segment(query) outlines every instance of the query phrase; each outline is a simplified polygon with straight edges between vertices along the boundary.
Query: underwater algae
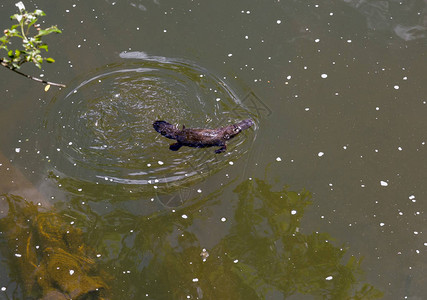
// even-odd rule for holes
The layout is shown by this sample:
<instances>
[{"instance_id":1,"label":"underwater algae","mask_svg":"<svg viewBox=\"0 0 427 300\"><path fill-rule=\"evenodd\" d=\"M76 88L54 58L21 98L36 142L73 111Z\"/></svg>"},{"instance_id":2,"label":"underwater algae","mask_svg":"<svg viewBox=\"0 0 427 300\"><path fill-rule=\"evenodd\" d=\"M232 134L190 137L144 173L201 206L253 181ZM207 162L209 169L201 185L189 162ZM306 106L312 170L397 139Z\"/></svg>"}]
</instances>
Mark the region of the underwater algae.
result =
<instances>
[{"instance_id":1,"label":"underwater algae","mask_svg":"<svg viewBox=\"0 0 427 300\"><path fill-rule=\"evenodd\" d=\"M10 266L11 277L20 282L24 288L23 292L27 298L48 299L105 299L108 289L105 280L106 275L98 271L95 261L90 257L94 257L93 249L84 244L83 232L79 229L64 221L63 216L52 210L41 211L36 205L14 195L5 194L0 196L0 200L8 203L9 209L7 216L0 220L0 230L6 242L8 249L1 249Z\"/></svg>"}]
</instances>

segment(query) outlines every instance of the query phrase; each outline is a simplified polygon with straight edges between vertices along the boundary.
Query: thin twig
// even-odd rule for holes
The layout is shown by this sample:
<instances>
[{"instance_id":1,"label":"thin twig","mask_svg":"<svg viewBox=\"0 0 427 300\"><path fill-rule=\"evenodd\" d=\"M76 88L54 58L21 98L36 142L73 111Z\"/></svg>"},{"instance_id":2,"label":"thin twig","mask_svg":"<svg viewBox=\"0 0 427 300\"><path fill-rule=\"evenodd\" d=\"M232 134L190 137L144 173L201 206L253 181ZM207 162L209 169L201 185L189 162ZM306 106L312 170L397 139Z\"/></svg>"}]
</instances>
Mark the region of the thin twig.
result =
<instances>
[{"instance_id":1,"label":"thin twig","mask_svg":"<svg viewBox=\"0 0 427 300\"><path fill-rule=\"evenodd\" d=\"M62 84L46 81L41 79L30 75L25 74L19 71L13 67L1 60L0 61L2 66L3 66L25 77L44 84L49 85L61 87L65 87L67 86Z\"/></svg>"}]
</instances>

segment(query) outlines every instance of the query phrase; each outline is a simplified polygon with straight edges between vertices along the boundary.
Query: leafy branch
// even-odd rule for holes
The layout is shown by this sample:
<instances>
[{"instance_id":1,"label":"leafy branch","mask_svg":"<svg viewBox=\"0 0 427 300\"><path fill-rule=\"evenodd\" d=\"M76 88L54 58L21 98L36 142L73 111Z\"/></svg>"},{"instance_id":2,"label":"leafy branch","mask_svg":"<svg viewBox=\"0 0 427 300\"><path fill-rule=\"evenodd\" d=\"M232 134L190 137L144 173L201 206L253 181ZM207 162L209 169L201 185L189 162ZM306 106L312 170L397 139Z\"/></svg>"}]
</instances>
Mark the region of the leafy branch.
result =
<instances>
[{"instance_id":1,"label":"leafy branch","mask_svg":"<svg viewBox=\"0 0 427 300\"><path fill-rule=\"evenodd\" d=\"M24 5L21 1L15 4L18 8L20 12L11 16L11 20L15 20L19 23L13 25L8 29L4 29L4 36L0 37L0 50L5 50L8 56L0 57L0 64L5 67L21 75L31 79L48 85L52 85L61 87L65 87L65 85L46 81L39 78L28 75L17 70L26 62L31 62L40 69L44 61L48 63L55 63L54 59L50 57L44 57L41 50L48 51L48 45L42 41L42 36L43 37L52 33L62 33L56 26L51 26L43 30L37 22L39 17L45 16L45 13L41 10L37 9L33 12L27 12ZM11 41L12 38L22 39L22 49L10 49Z\"/></svg>"}]
</instances>

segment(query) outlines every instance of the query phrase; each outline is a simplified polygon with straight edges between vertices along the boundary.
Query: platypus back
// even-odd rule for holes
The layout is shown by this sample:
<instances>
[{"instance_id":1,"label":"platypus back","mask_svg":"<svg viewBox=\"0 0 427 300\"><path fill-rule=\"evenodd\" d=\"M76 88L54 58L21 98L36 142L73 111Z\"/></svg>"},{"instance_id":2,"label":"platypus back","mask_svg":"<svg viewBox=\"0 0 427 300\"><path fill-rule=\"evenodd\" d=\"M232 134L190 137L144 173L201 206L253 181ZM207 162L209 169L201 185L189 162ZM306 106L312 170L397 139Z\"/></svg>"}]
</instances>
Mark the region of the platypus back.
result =
<instances>
[{"instance_id":1,"label":"platypus back","mask_svg":"<svg viewBox=\"0 0 427 300\"><path fill-rule=\"evenodd\" d=\"M162 135L168 138L172 139L176 139L178 130L176 127L169 123L165 121L155 121L153 124L154 129Z\"/></svg>"},{"instance_id":2,"label":"platypus back","mask_svg":"<svg viewBox=\"0 0 427 300\"><path fill-rule=\"evenodd\" d=\"M237 135L242 131L254 125L254 123L250 118L237 123L215 129L185 128L185 126L180 130L175 126L164 121L155 121L153 124L154 129L162 135L168 138L178 141L170 146L170 149L174 151L178 150L183 146L202 148L216 146L221 147L214 152L217 153L223 153L226 149L226 142L228 141Z\"/></svg>"}]
</instances>

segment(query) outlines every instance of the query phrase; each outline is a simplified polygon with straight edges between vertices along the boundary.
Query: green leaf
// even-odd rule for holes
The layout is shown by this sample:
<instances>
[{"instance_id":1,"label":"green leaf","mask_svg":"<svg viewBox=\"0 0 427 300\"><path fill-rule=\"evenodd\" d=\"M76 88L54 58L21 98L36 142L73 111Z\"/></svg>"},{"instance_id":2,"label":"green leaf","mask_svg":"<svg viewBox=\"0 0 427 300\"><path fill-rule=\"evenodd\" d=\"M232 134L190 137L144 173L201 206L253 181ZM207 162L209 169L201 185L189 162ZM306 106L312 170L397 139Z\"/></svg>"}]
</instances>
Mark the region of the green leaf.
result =
<instances>
[{"instance_id":1,"label":"green leaf","mask_svg":"<svg viewBox=\"0 0 427 300\"><path fill-rule=\"evenodd\" d=\"M42 44L44 45L41 45L37 48L42 49L44 49L47 53L48 51L48 45L46 44Z\"/></svg>"},{"instance_id":2,"label":"green leaf","mask_svg":"<svg viewBox=\"0 0 427 300\"><path fill-rule=\"evenodd\" d=\"M46 29L41 29L38 34L34 37L37 38L53 33L63 33L55 26L51 26L53 27L50 27Z\"/></svg>"},{"instance_id":3,"label":"green leaf","mask_svg":"<svg viewBox=\"0 0 427 300\"><path fill-rule=\"evenodd\" d=\"M30 27L36 23L38 19L36 18L34 18L28 25L28 27Z\"/></svg>"},{"instance_id":4,"label":"green leaf","mask_svg":"<svg viewBox=\"0 0 427 300\"><path fill-rule=\"evenodd\" d=\"M20 24L23 18L23 15L21 14L15 14L11 16L11 19L16 19Z\"/></svg>"},{"instance_id":5,"label":"green leaf","mask_svg":"<svg viewBox=\"0 0 427 300\"><path fill-rule=\"evenodd\" d=\"M38 67L40 70L41 68L41 63L38 62L34 60L33 61L37 68Z\"/></svg>"},{"instance_id":6,"label":"green leaf","mask_svg":"<svg viewBox=\"0 0 427 300\"><path fill-rule=\"evenodd\" d=\"M38 16L45 16L46 15L42 10L36 9L34 12L35 15Z\"/></svg>"},{"instance_id":7,"label":"green leaf","mask_svg":"<svg viewBox=\"0 0 427 300\"><path fill-rule=\"evenodd\" d=\"M9 39L5 36L1 36L3 37L0 37L0 42L4 43L8 43Z\"/></svg>"},{"instance_id":8,"label":"green leaf","mask_svg":"<svg viewBox=\"0 0 427 300\"><path fill-rule=\"evenodd\" d=\"M46 58L46 60L45 58L46 62L50 63L54 63L56 61L52 58Z\"/></svg>"},{"instance_id":9,"label":"green leaf","mask_svg":"<svg viewBox=\"0 0 427 300\"><path fill-rule=\"evenodd\" d=\"M13 50L9 50L8 52L8 56L11 57L15 56L13 54Z\"/></svg>"}]
</instances>

